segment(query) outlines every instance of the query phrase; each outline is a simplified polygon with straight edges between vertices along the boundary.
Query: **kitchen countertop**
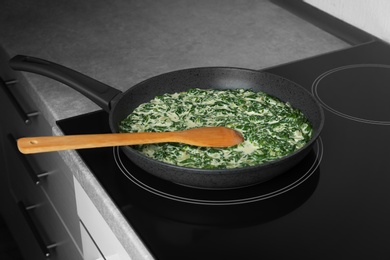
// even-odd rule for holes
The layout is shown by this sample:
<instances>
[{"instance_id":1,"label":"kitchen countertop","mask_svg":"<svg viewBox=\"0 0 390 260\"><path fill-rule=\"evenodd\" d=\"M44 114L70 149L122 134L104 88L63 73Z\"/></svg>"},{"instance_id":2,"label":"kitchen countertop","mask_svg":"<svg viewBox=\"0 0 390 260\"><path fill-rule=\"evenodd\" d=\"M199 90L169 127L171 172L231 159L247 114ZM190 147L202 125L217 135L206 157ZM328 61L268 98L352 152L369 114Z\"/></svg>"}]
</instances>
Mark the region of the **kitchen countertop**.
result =
<instances>
[{"instance_id":1,"label":"kitchen countertop","mask_svg":"<svg viewBox=\"0 0 390 260\"><path fill-rule=\"evenodd\" d=\"M260 69L349 47L346 43L310 24L268 1L238 0L234 1L210 0L189 1L167 0L160 1L142 0L86 1L66 0L52 1L48 0L34 1L24 0L16 1L6 0L0 11L0 45L10 57L19 54L29 55L49 60L72 68L118 89L124 91L139 82L162 73L185 68L205 66L227 66ZM36 102L38 108L53 127L54 134L62 134L55 124L56 120L62 119L98 110L99 107L77 92L53 80L30 73L22 73L28 83L24 88ZM74 171L75 176L127 251L135 259L152 258L141 242L94 177L74 151L67 151L60 154Z\"/></svg>"}]
</instances>

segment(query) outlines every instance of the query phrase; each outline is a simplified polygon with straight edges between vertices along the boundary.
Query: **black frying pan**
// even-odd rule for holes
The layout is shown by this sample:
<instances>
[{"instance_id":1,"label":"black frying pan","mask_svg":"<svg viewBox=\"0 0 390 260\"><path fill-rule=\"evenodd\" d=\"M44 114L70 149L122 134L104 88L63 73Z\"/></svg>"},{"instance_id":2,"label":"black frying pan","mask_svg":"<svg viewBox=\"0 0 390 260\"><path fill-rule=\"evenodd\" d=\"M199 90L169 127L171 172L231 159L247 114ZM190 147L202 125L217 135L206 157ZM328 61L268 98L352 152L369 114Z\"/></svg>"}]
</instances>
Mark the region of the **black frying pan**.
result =
<instances>
[{"instance_id":1,"label":"black frying pan","mask_svg":"<svg viewBox=\"0 0 390 260\"><path fill-rule=\"evenodd\" d=\"M265 181L275 177L287 171L303 159L310 150L319 135L324 123L324 116L323 111L319 104L309 92L300 86L284 78L272 74L248 69L221 67L210 67L186 69L167 73L150 78L130 88L125 93L120 91L73 70L51 62L36 58L18 55L10 60L10 67L16 70L31 72L46 76L59 81L75 89L90 99L109 113L109 124L112 132L118 132L118 124L139 105L149 101L158 95L183 91L193 88L218 89L233 89L242 88L265 92L285 102L289 102L292 106L302 111L312 124L314 132L312 138L305 146L285 157L269 162L255 166L231 169L199 169L176 166L155 160L128 146L120 147L130 160L149 173L166 180L184 185L201 188L234 188L246 186Z\"/></svg>"}]
</instances>

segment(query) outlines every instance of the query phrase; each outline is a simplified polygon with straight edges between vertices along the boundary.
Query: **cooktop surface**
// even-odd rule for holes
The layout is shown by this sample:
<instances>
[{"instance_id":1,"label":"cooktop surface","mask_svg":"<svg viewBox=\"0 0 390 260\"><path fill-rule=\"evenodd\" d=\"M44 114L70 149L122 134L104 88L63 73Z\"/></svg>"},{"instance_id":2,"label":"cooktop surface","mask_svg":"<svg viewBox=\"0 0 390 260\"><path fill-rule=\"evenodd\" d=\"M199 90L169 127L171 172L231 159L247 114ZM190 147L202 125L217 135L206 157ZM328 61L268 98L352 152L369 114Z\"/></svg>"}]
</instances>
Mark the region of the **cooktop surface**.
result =
<instances>
[{"instance_id":1,"label":"cooktop surface","mask_svg":"<svg viewBox=\"0 0 390 260\"><path fill-rule=\"evenodd\" d=\"M156 259L387 259L390 255L390 187L390 165L389 160L390 132L390 47L385 43L374 41L346 49L270 68L265 71L282 76L299 84L310 91L323 107L325 114L325 124L321 135L306 158L292 169L278 177L267 182L244 188L228 190L205 190L186 187L158 179L138 168L117 148L106 148L79 150L78 153ZM84 115L59 121L58 124L65 134L99 133L110 132L107 113L98 111Z\"/></svg>"}]
</instances>

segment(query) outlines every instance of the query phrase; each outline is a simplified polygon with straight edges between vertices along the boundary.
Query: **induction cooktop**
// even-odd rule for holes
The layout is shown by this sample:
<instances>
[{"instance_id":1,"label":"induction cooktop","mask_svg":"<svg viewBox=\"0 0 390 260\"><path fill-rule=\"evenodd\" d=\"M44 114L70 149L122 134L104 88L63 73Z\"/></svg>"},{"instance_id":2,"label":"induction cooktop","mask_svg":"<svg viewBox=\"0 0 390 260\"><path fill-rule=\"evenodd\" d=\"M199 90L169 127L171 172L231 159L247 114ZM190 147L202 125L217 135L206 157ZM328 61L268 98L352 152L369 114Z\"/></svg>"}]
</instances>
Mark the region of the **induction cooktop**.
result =
<instances>
[{"instance_id":1,"label":"induction cooktop","mask_svg":"<svg viewBox=\"0 0 390 260\"><path fill-rule=\"evenodd\" d=\"M321 135L306 158L293 169L270 181L245 188L228 190L200 190L163 181L144 172L135 165L117 148L108 148L79 150L78 153L156 259L387 259L390 255L390 162L390 48L386 43L376 40L345 49L269 68L264 71L284 77L299 84L310 91L323 107L325 112L325 124ZM102 110L59 121L58 125L65 134L99 133L110 132L107 113Z\"/></svg>"}]
</instances>

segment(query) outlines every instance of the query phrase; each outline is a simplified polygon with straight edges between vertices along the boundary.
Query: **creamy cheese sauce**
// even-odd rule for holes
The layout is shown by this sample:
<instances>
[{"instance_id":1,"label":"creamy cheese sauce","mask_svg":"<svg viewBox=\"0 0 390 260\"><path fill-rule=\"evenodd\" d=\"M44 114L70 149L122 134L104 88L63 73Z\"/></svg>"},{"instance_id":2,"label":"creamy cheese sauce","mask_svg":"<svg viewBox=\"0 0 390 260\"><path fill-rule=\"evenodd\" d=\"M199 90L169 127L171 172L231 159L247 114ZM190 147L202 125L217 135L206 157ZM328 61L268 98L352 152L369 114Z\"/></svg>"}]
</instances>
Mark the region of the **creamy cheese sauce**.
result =
<instances>
[{"instance_id":1,"label":"creamy cheese sauce","mask_svg":"<svg viewBox=\"0 0 390 260\"><path fill-rule=\"evenodd\" d=\"M220 148L198 147L184 144L170 143L132 146L136 149L148 156L164 162L185 167L210 169L217 168L233 168L257 165L283 157L304 146L310 139L312 135L312 128L309 122L302 112L292 107L289 103L285 103L265 93L242 89L228 90L200 89L191 89L185 92L166 94L156 97L152 100L137 107L119 126L121 132L151 132L176 131L205 126L226 126L241 132L245 140L242 144L227 148Z\"/></svg>"}]
</instances>

